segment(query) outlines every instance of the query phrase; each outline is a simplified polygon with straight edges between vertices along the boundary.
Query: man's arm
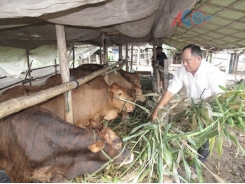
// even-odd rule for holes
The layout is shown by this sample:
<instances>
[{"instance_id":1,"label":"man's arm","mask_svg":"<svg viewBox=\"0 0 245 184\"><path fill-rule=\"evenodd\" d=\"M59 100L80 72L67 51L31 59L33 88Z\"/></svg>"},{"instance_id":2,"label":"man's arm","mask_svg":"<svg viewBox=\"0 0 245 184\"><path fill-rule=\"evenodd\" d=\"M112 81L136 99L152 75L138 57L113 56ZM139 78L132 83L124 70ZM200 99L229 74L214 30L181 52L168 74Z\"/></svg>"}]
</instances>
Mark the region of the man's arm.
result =
<instances>
[{"instance_id":1,"label":"man's arm","mask_svg":"<svg viewBox=\"0 0 245 184\"><path fill-rule=\"evenodd\" d=\"M157 118L158 114L159 107L166 106L164 105L168 104L169 101L173 98L174 94L173 94L169 91L167 90L162 97L159 102L155 109L151 115L152 121L153 121Z\"/></svg>"}]
</instances>

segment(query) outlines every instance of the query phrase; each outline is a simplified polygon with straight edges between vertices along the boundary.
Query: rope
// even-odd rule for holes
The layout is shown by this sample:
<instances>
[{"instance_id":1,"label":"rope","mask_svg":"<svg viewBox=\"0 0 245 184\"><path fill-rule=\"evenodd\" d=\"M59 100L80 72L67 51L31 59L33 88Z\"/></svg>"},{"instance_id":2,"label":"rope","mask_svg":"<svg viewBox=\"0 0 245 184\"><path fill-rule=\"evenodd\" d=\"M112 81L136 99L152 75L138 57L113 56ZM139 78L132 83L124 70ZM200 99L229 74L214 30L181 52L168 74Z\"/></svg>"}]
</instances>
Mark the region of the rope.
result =
<instances>
[{"instance_id":1,"label":"rope","mask_svg":"<svg viewBox=\"0 0 245 184\"><path fill-rule=\"evenodd\" d=\"M117 69L116 71L114 66L113 68L113 63L112 65L110 59L108 62L110 67L110 71L113 71L116 75L117 73Z\"/></svg>"},{"instance_id":2,"label":"rope","mask_svg":"<svg viewBox=\"0 0 245 184\"><path fill-rule=\"evenodd\" d=\"M75 89L77 89L79 87L79 83L72 75L70 78L70 81L75 81L77 85Z\"/></svg>"},{"instance_id":3,"label":"rope","mask_svg":"<svg viewBox=\"0 0 245 184\"><path fill-rule=\"evenodd\" d=\"M75 91L75 89L77 89L79 87L79 83L72 75L70 78L70 81L75 81L77 85L74 89L70 90L72 91L72 96ZM70 109L68 101L68 95L69 91L67 91L66 94L66 112L69 112L70 110Z\"/></svg>"},{"instance_id":4,"label":"rope","mask_svg":"<svg viewBox=\"0 0 245 184\"><path fill-rule=\"evenodd\" d=\"M105 152L103 149L100 150L103 154L105 156L110 160L106 163L108 163L112 162L122 154L125 149L125 144L122 150L118 155L113 158L112 158L106 153ZM96 130L93 130L95 141L96 142L97 141L97 137L95 131Z\"/></svg>"}]
</instances>

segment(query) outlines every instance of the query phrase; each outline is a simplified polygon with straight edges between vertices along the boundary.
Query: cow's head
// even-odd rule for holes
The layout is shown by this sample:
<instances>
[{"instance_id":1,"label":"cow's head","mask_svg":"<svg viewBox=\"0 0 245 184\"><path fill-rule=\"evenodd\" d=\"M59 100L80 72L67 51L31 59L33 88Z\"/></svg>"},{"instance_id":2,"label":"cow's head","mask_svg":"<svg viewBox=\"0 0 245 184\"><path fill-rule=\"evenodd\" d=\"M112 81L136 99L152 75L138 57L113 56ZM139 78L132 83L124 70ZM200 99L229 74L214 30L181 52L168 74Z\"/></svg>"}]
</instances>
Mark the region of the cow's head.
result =
<instances>
[{"instance_id":1,"label":"cow's head","mask_svg":"<svg viewBox=\"0 0 245 184\"><path fill-rule=\"evenodd\" d=\"M111 102L113 105L113 107L119 109L119 111L124 110L128 112L132 112L133 111L135 107L134 104L128 102L126 101L131 101L132 103L132 97L130 97L125 89L116 83L113 83L112 85L108 87L108 91L111 101Z\"/></svg>"},{"instance_id":2,"label":"cow's head","mask_svg":"<svg viewBox=\"0 0 245 184\"><path fill-rule=\"evenodd\" d=\"M139 100L140 102L144 102L146 99L142 92L141 87L137 86L139 85L134 85L133 88L135 92L136 100Z\"/></svg>"},{"instance_id":3,"label":"cow's head","mask_svg":"<svg viewBox=\"0 0 245 184\"><path fill-rule=\"evenodd\" d=\"M136 85L141 88L141 84L140 81L139 76L132 75L130 78L130 82L134 85Z\"/></svg>"},{"instance_id":4,"label":"cow's head","mask_svg":"<svg viewBox=\"0 0 245 184\"><path fill-rule=\"evenodd\" d=\"M107 127L104 127L100 130L96 130L98 131L97 136L97 141L89 146L87 147L94 153L98 153L101 160L102 161L107 161L110 159L115 159L114 162L115 163L127 164L132 162L134 157L134 154L129 152L131 151L126 148L125 148L121 138L117 135L114 131Z\"/></svg>"}]
</instances>

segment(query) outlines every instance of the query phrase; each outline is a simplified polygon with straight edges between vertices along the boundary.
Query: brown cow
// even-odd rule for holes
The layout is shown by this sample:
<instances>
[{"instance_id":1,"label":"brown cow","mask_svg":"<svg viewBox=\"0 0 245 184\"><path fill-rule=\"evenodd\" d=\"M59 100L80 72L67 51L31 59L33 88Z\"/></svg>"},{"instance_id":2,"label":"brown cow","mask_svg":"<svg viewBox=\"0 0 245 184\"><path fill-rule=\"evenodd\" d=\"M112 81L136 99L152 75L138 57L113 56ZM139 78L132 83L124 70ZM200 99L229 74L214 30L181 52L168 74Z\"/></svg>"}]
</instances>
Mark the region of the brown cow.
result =
<instances>
[{"instance_id":1,"label":"brown cow","mask_svg":"<svg viewBox=\"0 0 245 184\"><path fill-rule=\"evenodd\" d=\"M99 122L103 119L110 120L114 119L118 117L118 113L123 110L128 112L132 112L135 106L133 104L123 101L124 100L130 101L131 98L124 89L115 83L109 86L104 81L99 78L95 78L90 83L94 85L84 84L78 87L73 93L72 104L73 102L73 120L75 124L81 127L86 126L96 128ZM60 95L37 105L41 107L50 110L61 118L65 120L64 95ZM16 86L3 92L1 99L3 101L16 97L24 95L30 86L24 86L20 87ZM35 88L39 88L39 86L35 86ZM101 88L97 86L102 86ZM34 86L31 87L34 88Z\"/></svg>"},{"instance_id":2,"label":"brown cow","mask_svg":"<svg viewBox=\"0 0 245 184\"><path fill-rule=\"evenodd\" d=\"M122 140L117 134L107 127L103 127L103 129L92 130L85 128L81 128L66 122L47 110L36 107L33 107L4 118L0 120L0 169L4 169L12 182L22 182L26 183L35 182L66 182L79 175L93 173L104 165L108 160L108 156L113 159L114 157L114 163L128 164L133 161L134 155L126 148L124 148Z\"/></svg>"},{"instance_id":3,"label":"brown cow","mask_svg":"<svg viewBox=\"0 0 245 184\"><path fill-rule=\"evenodd\" d=\"M91 70L96 71L103 68L104 66L105 65L95 64L83 64L77 67L78 68L84 70Z\"/></svg>"},{"instance_id":4,"label":"brown cow","mask_svg":"<svg viewBox=\"0 0 245 184\"><path fill-rule=\"evenodd\" d=\"M138 74L129 72L123 70L119 70L119 73L127 80L133 84L136 85L141 88L140 78Z\"/></svg>"},{"instance_id":5,"label":"brown cow","mask_svg":"<svg viewBox=\"0 0 245 184\"><path fill-rule=\"evenodd\" d=\"M0 98L0 102L2 102L11 99L9 98L14 98L26 95L44 90L49 88L49 86L31 86L21 85L17 85L19 86L15 86L6 90L1 94Z\"/></svg>"}]
</instances>

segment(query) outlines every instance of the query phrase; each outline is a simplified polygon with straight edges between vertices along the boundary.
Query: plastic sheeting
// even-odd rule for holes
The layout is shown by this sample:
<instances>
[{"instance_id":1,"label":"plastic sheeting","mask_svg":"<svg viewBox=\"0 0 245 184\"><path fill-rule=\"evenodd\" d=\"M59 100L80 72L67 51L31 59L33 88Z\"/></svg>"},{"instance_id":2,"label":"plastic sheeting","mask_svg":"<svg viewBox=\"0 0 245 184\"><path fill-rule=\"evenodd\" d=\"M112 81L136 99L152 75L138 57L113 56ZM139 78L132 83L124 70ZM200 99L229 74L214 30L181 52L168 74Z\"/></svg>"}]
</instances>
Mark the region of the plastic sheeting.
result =
<instances>
[{"instance_id":1,"label":"plastic sheeting","mask_svg":"<svg viewBox=\"0 0 245 184\"><path fill-rule=\"evenodd\" d=\"M97 0L57 0L51 1L47 0L39 1L35 0L9 1L0 0L1 9L0 10L0 45L23 48L30 50L43 45L51 45L56 44L56 35L55 24L61 24L65 26L66 40L68 46L77 45L85 43L100 46L102 45L101 33L107 33L107 46L129 44L142 42L149 43L155 38L162 40L163 38L173 35L177 25L171 26L171 21L177 16L180 11L184 11L192 8L198 0L111 0L107 1ZM159 42L159 46L163 44L163 40L162 43ZM15 28L13 29L5 29L7 28Z\"/></svg>"},{"instance_id":2,"label":"plastic sheeting","mask_svg":"<svg viewBox=\"0 0 245 184\"><path fill-rule=\"evenodd\" d=\"M43 63L50 63L50 62L55 60L57 56L57 47L55 46L50 45L46 45L44 46L38 47L37 49L31 50L29 52L30 57L34 59Z\"/></svg>"},{"instance_id":3,"label":"plastic sheeting","mask_svg":"<svg viewBox=\"0 0 245 184\"><path fill-rule=\"evenodd\" d=\"M0 46L0 64L1 62L0 68L0 72L1 76L17 75L24 71L25 65L26 67L27 59L26 50L22 49L8 47L4 47Z\"/></svg>"},{"instance_id":4,"label":"plastic sheeting","mask_svg":"<svg viewBox=\"0 0 245 184\"><path fill-rule=\"evenodd\" d=\"M4 47L0 46L0 64L1 62L0 69L0 75L3 76L12 76L19 77L18 75L25 71L27 67L27 51L24 49L15 48L9 47ZM29 53L30 60L33 59L45 63L49 63L55 60L57 56L57 47L55 46L49 45L45 45L40 47L33 50L30 50Z\"/></svg>"}]
</instances>

